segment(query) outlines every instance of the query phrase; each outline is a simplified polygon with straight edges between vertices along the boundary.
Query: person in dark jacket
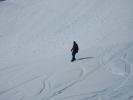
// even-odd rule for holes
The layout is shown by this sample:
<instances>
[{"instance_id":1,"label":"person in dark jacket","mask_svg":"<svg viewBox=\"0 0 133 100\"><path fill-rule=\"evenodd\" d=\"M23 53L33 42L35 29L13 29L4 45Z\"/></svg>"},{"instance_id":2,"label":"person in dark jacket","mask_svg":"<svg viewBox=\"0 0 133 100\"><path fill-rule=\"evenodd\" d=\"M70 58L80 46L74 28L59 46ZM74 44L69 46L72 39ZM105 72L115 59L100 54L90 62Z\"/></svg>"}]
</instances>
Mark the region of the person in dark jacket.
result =
<instances>
[{"instance_id":1,"label":"person in dark jacket","mask_svg":"<svg viewBox=\"0 0 133 100\"><path fill-rule=\"evenodd\" d=\"M73 46L71 50L72 54L72 58L71 62L75 61L76 60L75 56L77 52L78 53L79 48L77 43L74 41L73 42Z\"/></svg>"}]
</instances>

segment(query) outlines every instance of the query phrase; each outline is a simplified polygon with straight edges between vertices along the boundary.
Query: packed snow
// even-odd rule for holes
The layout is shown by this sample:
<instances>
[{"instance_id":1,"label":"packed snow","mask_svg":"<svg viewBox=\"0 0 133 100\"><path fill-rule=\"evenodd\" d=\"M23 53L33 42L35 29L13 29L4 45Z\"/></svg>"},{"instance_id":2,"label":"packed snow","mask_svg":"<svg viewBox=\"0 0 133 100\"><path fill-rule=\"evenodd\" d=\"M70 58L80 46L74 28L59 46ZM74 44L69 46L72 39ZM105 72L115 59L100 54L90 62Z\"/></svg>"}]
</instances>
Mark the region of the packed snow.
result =
<instances>
[{"instance_id":1,"label":"packed snow","mask_svg":"<svg viewBox=\"0 0 133 100\"><path fill-rule=\"evenodd\" d=\"M133 27L133 0L4 0L0 0L0 100L133 100ZM76 56L77 60L71 63L71 50L73 41L77 42L79 46L79 51Z\"/></svg>"}]
</instances>

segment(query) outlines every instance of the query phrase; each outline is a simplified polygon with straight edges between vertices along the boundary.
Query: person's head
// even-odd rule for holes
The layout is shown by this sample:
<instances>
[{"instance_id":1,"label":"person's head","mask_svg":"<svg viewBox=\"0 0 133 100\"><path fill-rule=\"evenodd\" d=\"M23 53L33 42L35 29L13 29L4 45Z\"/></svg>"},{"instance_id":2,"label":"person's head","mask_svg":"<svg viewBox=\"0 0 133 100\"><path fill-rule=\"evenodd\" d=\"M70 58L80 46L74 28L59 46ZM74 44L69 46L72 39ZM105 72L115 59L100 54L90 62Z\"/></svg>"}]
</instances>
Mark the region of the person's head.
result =
<instances>
[{"instance_id":1,"label":"person's head","mask_svg":"<svg viewBox=\"0 0 133 100\"><path fill-rule=\"evenodd\" d=\"M76 44L76 41L73 41L73 44Z\"/></svg>"}]
</instances>

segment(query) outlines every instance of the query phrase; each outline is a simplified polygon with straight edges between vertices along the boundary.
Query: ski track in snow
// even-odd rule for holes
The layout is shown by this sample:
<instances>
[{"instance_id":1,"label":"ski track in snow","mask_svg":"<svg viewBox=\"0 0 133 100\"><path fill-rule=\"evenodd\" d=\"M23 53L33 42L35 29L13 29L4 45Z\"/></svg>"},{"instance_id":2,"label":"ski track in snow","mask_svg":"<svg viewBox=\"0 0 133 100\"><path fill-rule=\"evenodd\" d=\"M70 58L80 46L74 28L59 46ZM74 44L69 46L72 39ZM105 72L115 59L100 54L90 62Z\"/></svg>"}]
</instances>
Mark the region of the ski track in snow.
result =
<instances>
[{"instance_id":1,"label":"ski track in snow","mask_svg":"<svg viewBox=\"0 0 133 100\"><path fill-rule=\"evenodd\" d=\"M7 89L2 91L0 91L0 95L4 94L14 89L26 84L35 80L41 77L42 76L37 76L35 77L34 77L21 83Z\"/></svg>"},{"instance_id":2,"label":"ski track in snow","mask_svg":"<svg viewBox=\"0 0 133 100\"><path fill-rule=\"evenodd\" d=\"M79 70L76 69L78 73L78 76L76 76L77 78L76 79L72 79L64 83L60 83L59 85L52 87L52 83L51 82L53 81L50 80L50 76L47 80L48 81L44 81L48 84L45 84L38 94L36 95L38 100L38 98L43 98L41 99L46 100L44 99L48 100L62 93L66 90L73 86L73 85L77 84L79 80L82 76L84 72L81 68L80 70L78 69ZM70 74L68 73L73 73L68 71L67 73ZM34 96L32 99L31 97L31 100L35 98ZM51 77L55 77L53 76L52 76ZM55 78L56 80L56 75ZM74 69L73 71L75 71ZM45 86L45 90L44 88Z\"/></svg>"},{"instance_id":3,"label":"ski track in snow","mask_svg":"<svg viewBox=\"0 0 133 100\"><path fill-rule=\"evenodd\" d=\"M113 47L115 46L111 47L116 49L110 49L109 51L105 51L105 52L101 58L101 59L100 63L106 68L104 69L110 70L111 67L113 67L113 65L110 67L109 68L110 64L114 63L115 64L117 64L118 62L119 66L116 66L116 68L119 67L121 68L117 68L121 70L122 68L123 72L120 72L125 76L126 75L130 75L131 74L132 64L127 61L127 58L126 58L128 54L128 51L126 51L133 47L133 43L130 43L128 44L126 46L122 46L118 47L120 46L116 47L118 46ZM123 63L123 67L119 64L122 64ZM106 56L107 55L109 56Z\"/></svg>"},{"instance_id":4,"label":"ski track in snow","mask_svg":"<svg viewBox=\"0 0 133 100\"><path fill-rule=\"evenodd\" d=\"M44 84L43 82L43 87L40 91L36 96L37 96L37 100L39 98L41 98L41 100L48 100L52 99L56 96L64 92L66 92L64 91L70 88L76 84L79 84L77 83L81 82L87 77L92 74L100 68L100 65L97 65L97 67L92 69L91 71L83 71L86 70L82 68L80 69L81 71L78 77L76 78L78 79L74 79L71 81L70 82L68 81L64 83L60 84L57 86L53 88L51 86L52 82L51 84L52 81L49 82L48 80L50 80L50 76L45 82ZM35 98L35 95L32 99L31 97L31 100L34 98ZM66 74L71 74L69 72ZM51 77L55 77L53 76L55 75L51 76ZM75 71L74 69L73 71Z\"/></svg>"},{"instance_id":5,"label":"ski track in snow","mask_svg":"<svg viewBox=\"0 0 133 100\"><path fill-rule=\"evenodd\" d=\"M38 93L34 96L31 98L29 99L31 100L35 98L40 99L41 98L43 100L49 100L60 94L64 92L68 89L75 85L76 84L77 84L83 80L86 79L84 78L90 75L94 72L99 69L99 66L95 68L91 71L86 72L85 73L83 68L80 69L80 70L77 78L70 81L68 81L64 83L58 84L58 85L53 87L51 86L52 82L50 79L50 77L55 77L56 80L56 76L54 76L54 75L49 77L49 79L48 77L46 81L45 79L45 82L41 83L43 84L43 88L38 92L40 93ZM72 72L77 70L77 69L74 70L70 72L73 73L75 72ZM69 75L70 73L68 70L67 74ZM63 76L62 73L61 75ZM66 72L65 73L66 75Z\"/></svg>"},{"instance_id":6,"label":"ski track in snow","mask_svg":"<svg viewBox=\"0 0 133 100\"><path fill-rule=\"evenodd\" d=\"M81 94L70 96L57 99L52 99L55 100L86 100L90 99L94 98L92 99L96 98L95 99L101 94L102 94L108 90L106 89L104 89L100 91L97 91L90 93Z\"/></svg>"}]
</instances>

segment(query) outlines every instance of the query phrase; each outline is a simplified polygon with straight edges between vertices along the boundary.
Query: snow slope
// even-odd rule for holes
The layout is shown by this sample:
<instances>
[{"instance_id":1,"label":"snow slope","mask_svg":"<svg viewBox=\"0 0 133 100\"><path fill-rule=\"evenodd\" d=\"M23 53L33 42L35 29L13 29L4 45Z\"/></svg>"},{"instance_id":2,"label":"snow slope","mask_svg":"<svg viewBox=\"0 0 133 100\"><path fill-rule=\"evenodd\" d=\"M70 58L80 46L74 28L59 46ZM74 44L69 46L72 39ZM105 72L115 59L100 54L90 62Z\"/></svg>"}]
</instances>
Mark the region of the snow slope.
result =
<instances>
[{"instance_id":1,"label":"snow slope","mask_svg":"<svg viewBox=\"0 0 133 100\"><path fill-rule=\"evenodd\" d=\"M133 48L133 28L132 30L133 22L133 7L133 0L88 0L7 0L0 2L0 100L133 100L133 52L132 54ZM80 50L76 57L77 57L77 61L73 63L70 62L71 58L71 54L70 50L72 45L73 40L76 40L78 42Z\"/></svg>"}]
</instances>

